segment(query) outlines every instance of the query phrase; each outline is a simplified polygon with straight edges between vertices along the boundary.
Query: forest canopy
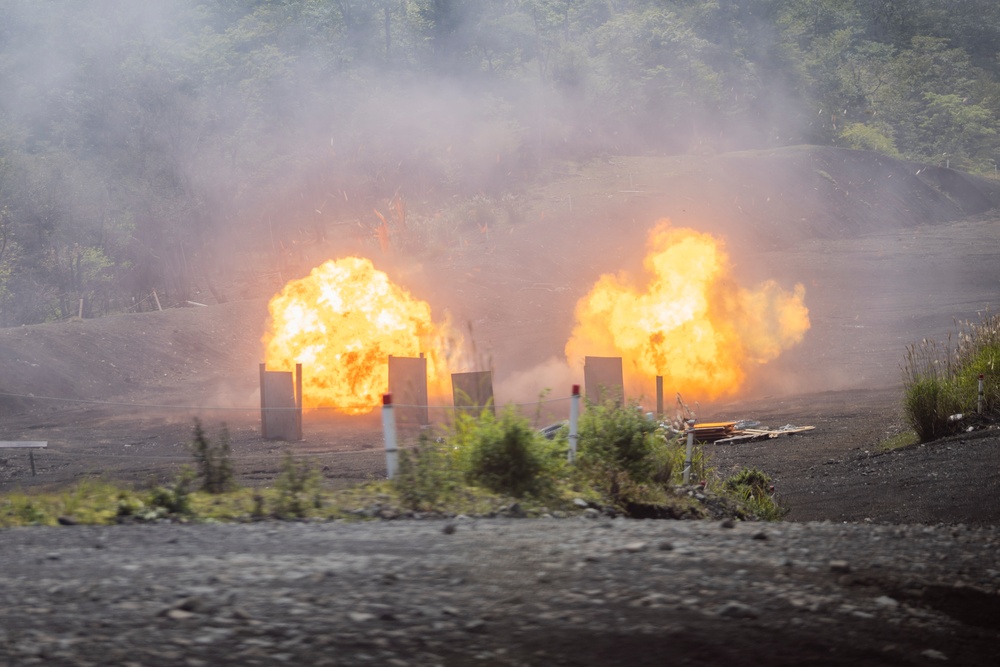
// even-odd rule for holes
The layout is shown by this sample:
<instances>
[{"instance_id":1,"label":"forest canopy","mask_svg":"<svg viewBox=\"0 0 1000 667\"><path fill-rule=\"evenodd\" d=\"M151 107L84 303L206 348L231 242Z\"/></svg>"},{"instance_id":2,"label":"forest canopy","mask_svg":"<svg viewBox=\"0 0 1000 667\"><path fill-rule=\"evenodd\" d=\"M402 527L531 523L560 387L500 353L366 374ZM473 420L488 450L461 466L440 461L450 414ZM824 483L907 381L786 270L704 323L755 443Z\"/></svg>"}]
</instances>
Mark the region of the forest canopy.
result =
<instances>
[{"instance_id":1,"label":"forest canopy","mask_svg":"<svg viewBox=\"0 0 1000 667\"><path fill-rule=\"evenodd\" d=\"M422 203L458 198L501 206L551 162L620 154L703 154L804 144L840 146L992 175L1000 158L1000 4L993 0L483 0L90 0L0 0L0 327L152 308L153 301L184 302L197 284L211 283L219 267L260 252L323 238L346 226L367 229Z\"/></svg>"}]
</instances>

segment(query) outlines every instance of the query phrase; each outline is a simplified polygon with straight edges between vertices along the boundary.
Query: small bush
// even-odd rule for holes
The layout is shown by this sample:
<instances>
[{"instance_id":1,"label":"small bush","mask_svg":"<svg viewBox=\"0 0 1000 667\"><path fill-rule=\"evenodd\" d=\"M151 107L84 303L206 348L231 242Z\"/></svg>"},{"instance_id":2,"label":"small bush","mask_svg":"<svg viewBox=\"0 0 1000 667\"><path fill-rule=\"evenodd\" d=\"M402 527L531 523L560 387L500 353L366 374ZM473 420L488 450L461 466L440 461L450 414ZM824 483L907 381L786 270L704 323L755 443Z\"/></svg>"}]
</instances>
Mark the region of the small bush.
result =
<instances>
[{"instance_id":1,"label":"small bush","mask_svg":"<svg viewBox=\"0 0 1000 667\"><path fill-rule=\"evenodd\" d=\"M460 477L448 453L446 441L437 441L425 434L421 434L418 446L410 450L401 450L399 456L399 468L392 482L404 507L416 511L429 510L449 495L460 484Z\"/></svg>"},{"instance_id":2,"label":"small bush","mask_svg":"<svg viewBox=\"0 0 1000 667\"><path fill-rule=\"evenodd\" d=\"M457 417L451 434L444 439L453 449L453 461L468 482L498 493L521 497L531 494L540 495L551 491L560 472L563 453L559 451L560 444L547 440L511 408L507 408L497 418L488 410L483 412L478 419L462 414Z\"/></svg>"},{"instance_id":3,"label":"small bush","mask_svg":"<svg viewBox=\"0 0 1000 667\"><path fill-rule=\"evenodd\" d=\"M209 493L218 494L235 489L235 476L231 458L230 436L227 427L223 425L218 442L214 443L209 440L199 419L194 420L193 438L189 445L189 450L194 457L198 468L198 475L202 481L202 490Z\"/></svg>"},{"instance_id":4,"label":"small bush","mask_svg":"<svg viewBox=\"0 0 1000 667\"><path fill-rule=\"evenodd\" d=\"M118 495L116 503L116 517L123 518L138 516L146 509L146 505L142 500L123 490Z\"/></svg>"},{"instance_id":5,"label":"small bush","mask_svg":"<svg viewBox=\"0 0 1000 667\"><path fill-rule=\"evenodd\" d=\"M282 464L282 469L274 484L277 494L275 502L275 512L278 517L305 518L310 508L318 508L322 505L320 482L321 477L319 472L311 462L305 460L297 461L290 452L286 451Z\"/></svg>"},{"instance_id":6,"label":"small bush","mask_svg":"<svg viewBox=\"0 0 1000 667\"><path fill-rule=\"evenodd\" d=\"M611 402L600 405L589 404L580 419L579 434L579 460L583 466L597 462L614 469L622 470L637 482L652 481L654 477L664 478L663 466L669 464L668 458L656 455L663 452L656 452L663 434L658 434L658 424L647 417L638 405L633 404L622 408ZM665 473L669 481L670 472Z\"/></svg>"},{"instance_id":7,"label":"small bush","mask_svg":"<svg viewBox=\"0 0 1000 667\"><path fill-rule=\"evenodd\" d=\"M678 449L676 440L669 441L656 422L648 418L637 404L621 407L612 401L602 405L588 404L580 422L578 468L586 482L594 486L618 506L624 508L632 504L658 504L666 501L665 491L683 466L684 454L683 449Z\"/></svg>"},{"instance_id":8,"label":"small bush","mask_svg":"<svg viewBox=\"0 0 1000 667\"><path fill-rule=\"evenodd\" d=\"M49 518L44 510L35 500L28 496L23 494L18 494L11 498L10 506L8 512L17 524L22 525L45 525L49 523Z\"/></svg>"},{"instance_id":9,"label":"small bush","mask_svg":"<svg viewBox=\"0 0 1000 667\"><path fill-rule=\"evenodd\" d=\"M188 515L192 514L190 502L191 488L196 478L195 471L188 466L184 466L171 485L156 487L151 491L148 501L150 507L161 510L165 513L171 515Z\"/></svg>"}]
</instances>

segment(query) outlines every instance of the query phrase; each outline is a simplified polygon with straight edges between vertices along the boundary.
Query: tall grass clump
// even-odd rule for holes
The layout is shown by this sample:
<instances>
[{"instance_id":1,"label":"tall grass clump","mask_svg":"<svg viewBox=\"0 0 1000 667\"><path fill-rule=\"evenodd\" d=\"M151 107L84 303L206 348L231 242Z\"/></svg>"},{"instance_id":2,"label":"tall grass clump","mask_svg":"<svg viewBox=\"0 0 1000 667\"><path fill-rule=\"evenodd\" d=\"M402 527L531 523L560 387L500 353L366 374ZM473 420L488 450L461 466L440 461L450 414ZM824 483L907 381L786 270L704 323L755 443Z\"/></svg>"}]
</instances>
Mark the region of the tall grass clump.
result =
<instances>
[{"instance_id":1,"label":"tall grass clump","mask_svg":"<svg viewBox=\"0 0 1000 667\"><path fill-rule=\"evenodd\" d=\"M965 322L960 325L957 335L950 335L944 345L927 339L907 347L903 368L904 392L904 408L908 421L922 443L958 432L963 428L962 421L948 419L953 415L960 414L969 415L977 413L979 374L984 376L983 418L996 418L1000 412L1000 316L985 314L978 323Z\"/></svg>"},{"instance_id":2,"label":"tall grass clump","mask_svg":"<svg viewBox=\"0 0 1000 667\"><path fill-rule=\"evenodd\" d=\"M904 366L904 408L908 421L922 443L948 434L955 426L947 420L950 415L961 412L961 403L952 365L953 358L949 346L942 348L937 342L925 339L918 344L908 345Z\"/></svg>"},{"instance_id":3,"label":"tall grass clump","mask_svg":"<svg viewBox=\"0 0 1000 667\"><path fill-rule=\"evenodd\" d=\"M296 460L291 452L285 451L280 473L273 484L277 494L275 501L275 514L280 518L305 518L311 508L317 509L322 506L321 487L321 474L309 460Z\"/></svg>"},{"instance_id":4,"label":"tall grass clump","mask_svg":"<svg viewBox=\"0 0 1000 667\"><path fill-rule=\"evenodd\" d=\"M450 448L445 440L436 440L429 435L422 433L416 447L399 451L399 466L393 481L393 485L400 498L400 502L408 509L418 511L429 510L448 498L452 492L461 486L461 477L449 453Z\"/></svg>"},{"instance_id":5,"label":"tall grass clump","mask_svg":"<svg viewBox=\"0 0 1000 667\"><path fill-rule=\"evenodd\" d=\"M171 515L188 515L192 514L191 503L192 486L197 476L191 466L183 466L178 474L171 483L163 486L158 486L150 492L148 503L155 513ZM119 501L119 515L127 516L130 503Z\"/></svg>"},{"instance_id":6,"label":"tall grass clump","mask_svg":"<svg viewBox=\"0 0 1000 667\"><path fill-rule=\"evenodd\" d=\"M978 377L983 374L983 414L992 418L1000 415L1000 315L986 314L978 323L964 322L959 332L956 355L958 360L955 371L956 384L960 389L963 404L970 407L965 411L969 412L978 407Z\"/></svg>"}]
</instances>

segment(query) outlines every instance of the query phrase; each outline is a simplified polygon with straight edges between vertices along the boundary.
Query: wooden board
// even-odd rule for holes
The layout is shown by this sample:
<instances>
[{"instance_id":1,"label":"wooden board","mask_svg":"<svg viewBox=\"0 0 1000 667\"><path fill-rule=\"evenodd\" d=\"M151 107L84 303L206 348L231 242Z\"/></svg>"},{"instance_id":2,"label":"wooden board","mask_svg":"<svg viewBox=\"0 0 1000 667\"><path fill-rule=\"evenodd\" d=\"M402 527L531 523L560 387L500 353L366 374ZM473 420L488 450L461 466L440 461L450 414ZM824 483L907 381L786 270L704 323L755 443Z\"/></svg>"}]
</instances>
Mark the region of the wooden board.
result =
<instances>
[{"instance_id":1,"label":"wooden board","mask_svg":"<svg viewBox=\"0 0 1000 667\"><path fill-rule=\"evenodd\" d=\"M389 355L388 360L388 369L389 391L392 397L397 423L401 426L420 426L429 424L428 392L427 381L427 360L423 356L415 358Z\"/></svg>"},{"instance_id":2,"label":"wooden board","mask_svg":"<svg viewBox=\"0 0 1000 667\"><path fill-rule=\"evenodd\" d=\"M730 436L716 440L714 444L737 444L777 438L784 435L788 436L813 430L815 426L802 426L769 430L771 429L746 429L732 432Z\"/></svg>"},{"instance_id":3,"label":"wooden board","mask_svg":"<svg viewBox=\"0 0 1000 667\"><path fill-rule=\"evenodd\" d=\"M590 403L598 405L611 401L621 408L624 404L622 357L599 357L585 356L584 375L585 395Z\"/></svg>"},{"instance_id":4,"label":"wooden board","mask_svg":"<svg viewBox=\"0 0 1000 667\"><path fill-rule=\"evenodd\" d=\"M297 404L294 383L294 376L292 372L270 371L261 372L262 412L262 434L265 439L273 440L294 441L301 440L300 423L300 415Z\"/></svg>"},{"instance_id":5,"label":"wooden board","mask_svg":"<svg viewBox=\"0 0 1000 667\"><path fill-rule=\"evenodd\" d=\"M494 398L492 380L492 373L488 371L477 371L479 372L452 373L453 403L456 408L477 417L485 409L489 409L495 414Z\"/></svg>"}]
</instances>

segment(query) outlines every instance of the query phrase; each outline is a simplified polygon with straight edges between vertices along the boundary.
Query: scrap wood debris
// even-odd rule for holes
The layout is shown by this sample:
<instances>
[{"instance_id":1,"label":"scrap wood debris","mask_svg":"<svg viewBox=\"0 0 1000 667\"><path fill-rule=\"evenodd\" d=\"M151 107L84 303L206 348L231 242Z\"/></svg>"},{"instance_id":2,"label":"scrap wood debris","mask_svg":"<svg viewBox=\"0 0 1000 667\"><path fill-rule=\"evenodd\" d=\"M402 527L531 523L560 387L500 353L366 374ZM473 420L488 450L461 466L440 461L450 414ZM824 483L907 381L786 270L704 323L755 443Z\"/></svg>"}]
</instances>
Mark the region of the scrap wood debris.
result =
<instances>
[{"instance_id":1,"label":"scrap wood debris","mask_svg":"<svg viewBox=\"0 0 1000 667\"><path fill-rule=\"evenodd\" d=\"M776 438L785 435L792 435L813 430L815 426L797 426L789 424L776 429L762 428L759 422L744 420L740 421L696 423L693 427L695 438L698 442L720 444L736 444ZM671 429L678 433L685 432L678 429Z\"/></svg>"}]
</instances>

